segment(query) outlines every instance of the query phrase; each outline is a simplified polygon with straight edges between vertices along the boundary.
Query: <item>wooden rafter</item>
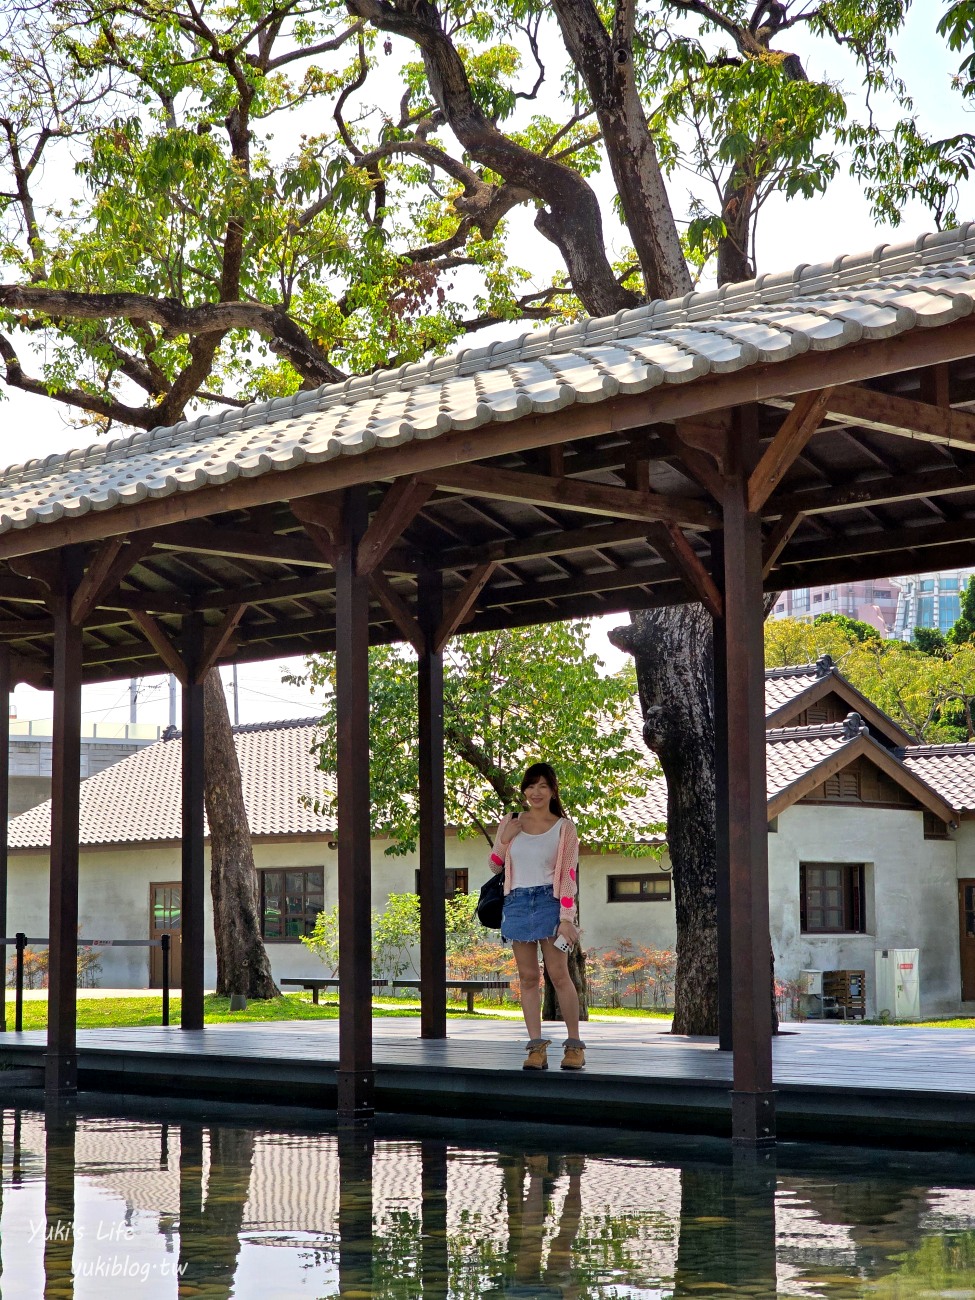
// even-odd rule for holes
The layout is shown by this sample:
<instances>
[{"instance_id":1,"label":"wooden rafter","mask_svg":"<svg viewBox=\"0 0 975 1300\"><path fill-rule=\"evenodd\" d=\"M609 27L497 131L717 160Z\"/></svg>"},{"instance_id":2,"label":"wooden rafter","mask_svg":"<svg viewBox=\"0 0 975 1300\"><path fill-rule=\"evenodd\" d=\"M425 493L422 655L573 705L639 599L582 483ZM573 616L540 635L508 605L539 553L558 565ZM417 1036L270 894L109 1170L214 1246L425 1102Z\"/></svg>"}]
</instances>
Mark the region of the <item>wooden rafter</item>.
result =
<instances>
[{"instance_id":1,"label":"wooden rafter","mask_svg":"<svg viewBox=\"0 0 975 1300\"><path fill-rule=\"evenodd\" d=\"M247 607L244 603L229 607L219 624L208 630L205 636L200 661L196 668L195 677L196 682L202 682L207 673L216 663L230 642L237 626Z\"/></svg>"},{"instance_id":2,"label":"wooden rafter","mask_svg":"<svg viewBox=\"0 0 975 1300\"><path fill-rule=\"evenodd\" d=\"M424 639L422 631L412 612L381 571L377 570L370 574L370 580L374 590L382 605L405 639L414 646L418 654L423 653Z\"/></svg>"},{"instance_id":3,"label":"wooden rafter","mask_svg":"<svg viewBox=\"0 0 975 1300\"><path fill-rule=\"evenodd\" d=\"M701 602L715 619L723 618L723 601L721 593L711 576L681 530L674 525L660 524L651 526L650 541L663 556L671 559L690 590Z\"/></svg>"},{"instance_id":4,"label":"wooden rafter","mask_svg":"<svg viewBox=\"0 0 975 1300\"><path fill-rule=\"evenodd\" d=\"M153 544L160 549L192 552L207 555L281 562L297 565L321 566L322 557L306 536L301 535L285 536L222 526L211 522L195 523L173 525L152 534Z\"/></svg>"},{"instance_id":5,"label":"wooden rafter","mask_svg":"<svg viewBox=\"0 0 975 1300\"><path fill-rule=\"evenodd\" d=\"M497 566L495 562L489 562L475 568L471 575L446 609L442 620L433 638L432 650L434 654L439 654L470 613Z\"/></svg>"},{"instance_id":6,"label":"wooden rafter","mask_svg":"<svg viewBox=\"0 0 975 1300\"><path fill-rule=\"evenodd\" d=\"M805 516L800 512L796 512L784 516L775 524L763 543L763 578L767 577L774 567L778 559L798 528Z\"/></svg>"},{"instance_id":7,"label":"wooden rafter","mask_svg":"<svg viewBox=\"0 0 975 1300\"><path fill-rule=\"evenodd\" d=\"M150 615L141 611L132 611L132 618L169 672L173 673L182 684L186 685L186 669L181 655L162 626Z\"/></svg>"},{"instance_id":8,"label":"wooden rafter","mask_svg":"<svg viewBox=\"0 0 975 1300\"><path fill-rule=\"evenodd\" d=\"M401 536L433 493L433 485L415 477L395 481L383 499L359 545L357 556L357 568L360 573L367 575L379 568L390 549Z\"/></svg>"},{"instance_id":9,"label":"wooden rafter","mask_svg":"<svg viewBox=\"0 0 975 1300\"><path fill-rule=\"evenodd\" d=\"M748 509L754 513L760 513L766 502L823 421L832 389L827 388L801 395L785 418L780 428L764 451L748 482Z\"/></svg>"},{"instance_id":10,"label":"wooden rafter","mask_svg":"<svg viewBox=\"0 0 975 1300\"><path fill-rule=\"evenodd\" d=\"M70 614L71 620L75 625L85 624L94 610L107 598L114 593L122 580L149 550L151 542L144 538L127 541L121 538L109 538L98 550L88 566L72 602Z\"/></svg>"},{"instance_id":11,"label":"wooden rafter","mask_svg":"<svg viewBox=\"0 0 975 1300\"><path fill-rule=\"evenodd\" d=\"M847 418L861 426L894 435L975 450L975 415L902 397L857 385L842 385L833 389L828 404L828 414Z\"/></svg>"},{"instance_id":12,"label":"wooden rafter","mask_svg":"<svg viewBox=\"0 0 975 1300\"><path fill-rule=\"evenodd\" d=\"M467 465L440 470L425 477L443 490L493 499L546 506L621 519L627 518L647 522L671 522L697 528L720 526L720 515L702 502L685 498L675 498L575 479L554 478L499 469L494 467Z\"/></svg>"}]
</instances>

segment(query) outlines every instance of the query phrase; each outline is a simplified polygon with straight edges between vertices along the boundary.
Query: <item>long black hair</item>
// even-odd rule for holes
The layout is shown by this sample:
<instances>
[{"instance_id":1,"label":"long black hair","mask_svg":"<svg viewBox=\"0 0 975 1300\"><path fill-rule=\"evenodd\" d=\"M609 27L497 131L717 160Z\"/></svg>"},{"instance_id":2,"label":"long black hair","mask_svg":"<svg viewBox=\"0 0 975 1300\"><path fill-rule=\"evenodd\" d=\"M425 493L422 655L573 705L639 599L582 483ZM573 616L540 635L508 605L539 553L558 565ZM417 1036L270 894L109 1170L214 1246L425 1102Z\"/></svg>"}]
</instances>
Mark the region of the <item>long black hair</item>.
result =
<instances>
[{"instance_id":1,"label":"long black hair","mask_svg":"<svg viewBox=\"0 0 975 1300\"><path fill-rule=\"evenodd\" d=\"M520 787L522 794L530 786L543 779L551 787L550 812L559 817L566 817L560 798L558 780L555 770L550 764L543 762L536 762L528 767L523 776Z\"/></svg>"}]
</instances>

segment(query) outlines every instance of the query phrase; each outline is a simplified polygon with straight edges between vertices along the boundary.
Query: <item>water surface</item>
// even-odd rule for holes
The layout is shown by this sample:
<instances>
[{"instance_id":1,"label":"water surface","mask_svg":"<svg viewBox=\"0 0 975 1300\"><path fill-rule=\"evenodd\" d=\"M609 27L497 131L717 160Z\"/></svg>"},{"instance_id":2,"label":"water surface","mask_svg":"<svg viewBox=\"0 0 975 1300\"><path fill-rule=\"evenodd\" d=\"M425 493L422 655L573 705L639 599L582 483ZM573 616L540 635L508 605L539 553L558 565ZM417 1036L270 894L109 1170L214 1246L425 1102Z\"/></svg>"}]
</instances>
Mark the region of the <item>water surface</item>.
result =
<instances>
[{"instance_id":1,"label":"water surface","mask_svg":"<svg viewBox=\"0 0 975 1300\"><path fill-rule=\"evenodd\" d=\"M975 1297L975 1157L784 1145L770 1158L735 1161L725 1143L590 1130L426 1120L393 1129L383 1120L372 1133L341 1132L307 1116L288 1128L235 1121L230 1107L155 1109L116 1117L78 1110L3 1110L0 1234L0 1292L4 1300L71 1297L352 1297L414 1300L697 1297L879 1297L889 1300L923 1297Z\"/></svg>"}]
</instances>

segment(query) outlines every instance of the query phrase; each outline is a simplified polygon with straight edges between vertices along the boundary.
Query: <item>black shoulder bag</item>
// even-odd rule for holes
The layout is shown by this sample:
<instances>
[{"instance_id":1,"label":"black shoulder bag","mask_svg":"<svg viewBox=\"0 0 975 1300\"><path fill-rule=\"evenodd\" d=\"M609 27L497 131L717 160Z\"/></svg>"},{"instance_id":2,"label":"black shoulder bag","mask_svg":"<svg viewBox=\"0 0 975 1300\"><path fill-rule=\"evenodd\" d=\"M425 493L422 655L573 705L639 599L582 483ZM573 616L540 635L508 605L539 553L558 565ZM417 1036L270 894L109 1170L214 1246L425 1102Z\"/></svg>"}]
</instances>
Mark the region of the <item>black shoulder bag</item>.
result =
<instances>
[{"instance_id":1,"label":"black shoulder bag","mask_svg":"<svg viewBox=\"0 0 975 1300\"><path fill-rule=\"evenodd\" d=\"M478 920L486 929L501 929L504 897L505 867L491 876L480 888L476 914Z\"/></svg>"}]
</instances>

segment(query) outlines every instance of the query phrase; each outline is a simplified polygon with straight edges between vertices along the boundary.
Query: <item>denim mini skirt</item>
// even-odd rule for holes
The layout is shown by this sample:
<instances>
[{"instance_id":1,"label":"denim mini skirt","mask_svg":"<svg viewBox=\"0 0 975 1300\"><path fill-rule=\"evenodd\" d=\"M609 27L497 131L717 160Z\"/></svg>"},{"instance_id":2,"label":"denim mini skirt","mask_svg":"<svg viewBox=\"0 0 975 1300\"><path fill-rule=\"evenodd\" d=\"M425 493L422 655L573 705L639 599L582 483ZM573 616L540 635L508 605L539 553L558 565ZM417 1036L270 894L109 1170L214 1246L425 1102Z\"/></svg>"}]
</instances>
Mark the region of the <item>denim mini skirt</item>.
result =
<instances>
[{"instance_id":1,"label":"denim mini skirt","mask_svg":"<svg viewBox=\"0 0 975 1300\"><path fill-rule=\"evenodd\" d=\"M554 896L552 886L543 885L534 887L514 888L504 899L501 933L504 940L530 942L552 937L556 933L560 918L560 900Z\"/></svg>"}]
</instances>

